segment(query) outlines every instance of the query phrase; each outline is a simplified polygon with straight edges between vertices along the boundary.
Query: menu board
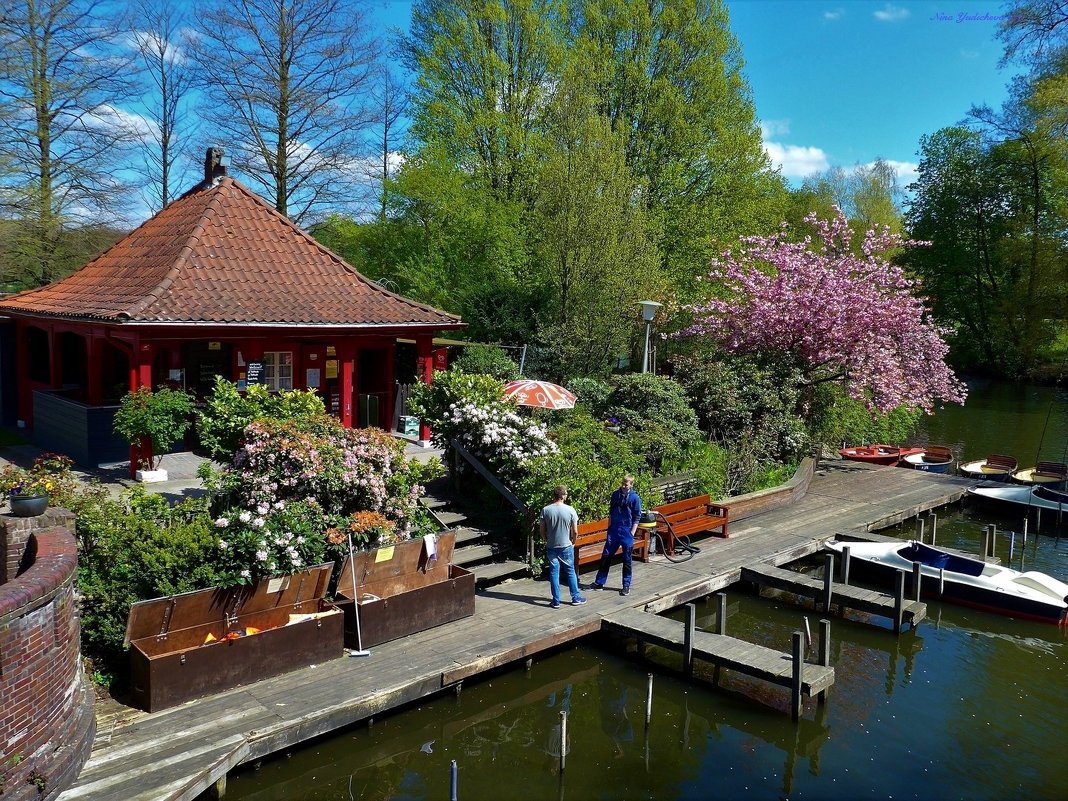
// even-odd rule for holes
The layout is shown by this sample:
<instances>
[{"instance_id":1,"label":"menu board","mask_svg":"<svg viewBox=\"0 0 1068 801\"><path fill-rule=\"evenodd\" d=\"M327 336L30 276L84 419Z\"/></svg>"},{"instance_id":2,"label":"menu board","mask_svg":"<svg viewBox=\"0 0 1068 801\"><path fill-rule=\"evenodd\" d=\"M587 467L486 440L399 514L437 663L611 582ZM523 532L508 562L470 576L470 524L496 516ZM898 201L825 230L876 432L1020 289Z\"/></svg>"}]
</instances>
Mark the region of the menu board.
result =
<instances>
[{"instance_id":1,"label":"menu board","mask_svg":"<svg viewBox=\"0 0 1068 801\"><path fill-rule=\"evenodd\" d=\"M254 384L260 384L264 382L263 362L251 361L246 364L246 380L249 385Z\"/></svg>"}]
</instances>

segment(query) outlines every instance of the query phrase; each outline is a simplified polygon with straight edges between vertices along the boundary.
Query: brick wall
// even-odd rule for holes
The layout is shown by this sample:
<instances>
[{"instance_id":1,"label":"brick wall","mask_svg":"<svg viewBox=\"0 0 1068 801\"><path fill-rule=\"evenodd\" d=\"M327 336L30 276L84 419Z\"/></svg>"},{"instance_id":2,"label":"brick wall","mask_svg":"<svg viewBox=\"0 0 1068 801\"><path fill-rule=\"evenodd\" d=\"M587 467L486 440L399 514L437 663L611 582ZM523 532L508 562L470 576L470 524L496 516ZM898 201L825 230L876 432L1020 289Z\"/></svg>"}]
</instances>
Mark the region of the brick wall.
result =
<instances>
[{"instance_id":1,"label":"brick wall","mask_svg":"<svg viewBox=\"0 0 1068 801\"><path fill-rule=\"evenodd\" d=\"M35 519L0 515L0 716L0 783L4 801L23 801L55 798L77 775L88 756L95 731L92 690L84 678L80 661L80 625L75 598L77 556L72 514L60 509L52 509Z\"/></svg>"}]
</instances>

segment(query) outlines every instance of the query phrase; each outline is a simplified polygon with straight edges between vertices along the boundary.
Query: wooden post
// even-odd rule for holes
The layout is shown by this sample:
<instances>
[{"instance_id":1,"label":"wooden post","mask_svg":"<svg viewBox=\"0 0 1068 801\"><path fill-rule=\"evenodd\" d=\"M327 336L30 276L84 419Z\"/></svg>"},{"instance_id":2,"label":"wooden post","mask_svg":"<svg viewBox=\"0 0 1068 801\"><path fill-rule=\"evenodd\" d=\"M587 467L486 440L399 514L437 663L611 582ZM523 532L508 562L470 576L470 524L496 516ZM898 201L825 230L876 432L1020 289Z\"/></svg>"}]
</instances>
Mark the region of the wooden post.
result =
<instances>
[{"instance_id":1,"label":"wooden post","mask_svg":"<svg viewBox=\"0 0 1068 801\"><path fill-rule=\"evenodd\" d=\"M802 701L803 636L803 632L795 631L792 636L792 658L793 662L792 683L791 716L793 721L798 721L801 715Z\"/></svg>"},{"instance_id":2,"label":"wooden post","mask_svg":"<svg viewBox=\"0 0 1068 801\"><path fill-rule=\"evenodd\" d=\"M851 551L850 546L846 545L842 547L842 584L848 587L849 581Z\"/></svg>"},{"instance_id":3,"label":"wooden post","mask_svg":"<svg viewBox=\"0 0 1068 801\"><path fill-rule=\"evenodd\" d=\"M1028 529L1029 520L1026 514L1023 520L1022 543L1022 547L1026 548Z\"/></svg>"},{"instance_id":4,"label":"wooden post","mask_svg":"<svg viewBox=\"0 0 1068 801\"><path fill-rule=\"evenodd\" d=\"M684 663L684 670L688 676L692 676L693 672L693 653L695 633L696 607L694 603L690 603L685 605L684 653L683 651Z\"/></svg>"},{"instance_id":5,"label":"wooden post","mask_svg":"<svg viewBox=\"0 0 1068 801\"><path fill-rule=\"evenodd\" d=\"M914 600L919 602L921 595L922 573L922 566L920 562L913 562L913 582Z\"/></svg>"},{"instance_id":6,"label":"wooden post","mask_svg":"<svg viewBox=\"0 0 1068 801\"><path fill-rule=\"evenodd\" d=\"M980 555L983 561L986 561L987 556L989 549L988 541L990 536L990 526L985 526L981 538L981 546Z\"/></svg>"},{"instance_id":7,"label":"wooden post","mask_svg":"<svg viewBox=\"0 0 1068 801\"><path fill-rule=\"evenodd\" d=\"M653 691L653 685L654 673L647 673L647 697L646 701L645 724L647 728L651 722Z\"/></svg>"},{"instance_id":8,"label":"wooden post","mask_svg":"<svg viewBox=\"0 0 1068 801\"><path fill-rule=\"evenodd\" d=\"M831 624L829 619L824 618L819 621L820 641L820 664L825 667L830 667L830 628Z\"/></svg>"},{"instance_id":9,"label":"wooden post","mask_svg":"<svg viewBox=\"0 0 1068 801\"><path fill-rule=\"evenodd\" d=\"M567 720L567 710L561 710L559 714L560 716L560 756L559 769L562 774L566 768Z\"/></svg>"},{"instance_id":10,"label":"wooden post","mask_svg":"<svg viewBox=\"0 0 1068 801\"><path fill-rule=\"evenodd\" d=\"M1013 530L1010 534L1010 548L1008 558L1009 564L1011 565L1014 554L1015 540L1016 533Z\"/></svg>"},{"instance_id":11,"label":"wooden post","mask_svg":"<svg viewBox=\"0 0 1068 801\"><path fill-rule=\"evenodd\" d=\"M726 629L727 603L726 594L721 592L716 594L717 600L717 633L721 635L726 635Z\"/></svg>"},{"instance_id":12,"label":"wooden post","mask_svg":"<svg viewBox=\"0 0 1068 801\"><path fill-rule=\"evenodd\" d=\"M826 613L830 614L831 603L833 592L834 553L826 553L825 557L823 609Z\"/></svg>"},{"instance_id":13,"label":"wooden post","mask_svg":"<svg viewBox=\"0 0 1068 801\"><path fill-rule=\"evenodd\" d=\"M924 543L925 522L923 518L917 515L916 522L916 538L920 543Z\"/></svg>"},{"instance_id":14,"label":"wooden post","mask_svg":"<svg viewBox=\"0 0 1068 801\"><path fill-rule=\"evenodd\" d=\"M812 649L812 640L811 629L808 617L803 615L805 640L805 650L806 654Z\"/></svg>"},{"instance_id":15,"label":"wooden post","mask_svg":"<svg viewBox=\"0 0 1068 801\"><path fill-rule=\"evenodd\" d=\"M939 587L938 592L940 597L943 595L944 591L945 569L944 567L939 569Z\"/></svg>"},{"instance_id":16,"label":"wooden post","mask_svg":"<svg viewBox=\"0 0 1068 801\"><path fill-rule=\"evenodd\" d=\"M988 544L989 550L985 556L990 557L994 557L996 554L996 524L989 524L989 535Z\"/></svg>"},{"instance_id":17,"label":"wooden post","mask_svg":"<svg viewBox=\"0 0 1068 801\"><path fill-rule=\"evenodd\" d=\"M209 787L208 790L207 796L212 799L222 799L225 795L227 787L227 776L225 773Z\"/></svg>"},{"instance_id":18,"label":"wooden post","mask_svg":"<svg viewBox=\"0 0 1068 801\"><path fill-rule=\"evenodd\" d=\"M898 570L896 578L895 607L894 615L895 625L895 634L900 635L903 622L904 591L905 589L905 571Z\"/></svg>"},{"instance_id":19,"label":"wooden post","mask_svg":"<svg viewBox=\"0 0 1068 801\"><path fill-rule=\"evenodd\" d=\"M1036 507L1036 532L1041 529L1041 521L1042 507Z\"/></svg>"},{"instance_id":20,"label":"wooden post","mask_svg":"<svg viewBox=\"0 0 1068 801\"><path fill-rule=\"evenodd\" d=\"M930 516L931 521L930 542L931 546L935 545L936 541L938 517L936 513L932 512Z\"/></svg>"}]
</instances>

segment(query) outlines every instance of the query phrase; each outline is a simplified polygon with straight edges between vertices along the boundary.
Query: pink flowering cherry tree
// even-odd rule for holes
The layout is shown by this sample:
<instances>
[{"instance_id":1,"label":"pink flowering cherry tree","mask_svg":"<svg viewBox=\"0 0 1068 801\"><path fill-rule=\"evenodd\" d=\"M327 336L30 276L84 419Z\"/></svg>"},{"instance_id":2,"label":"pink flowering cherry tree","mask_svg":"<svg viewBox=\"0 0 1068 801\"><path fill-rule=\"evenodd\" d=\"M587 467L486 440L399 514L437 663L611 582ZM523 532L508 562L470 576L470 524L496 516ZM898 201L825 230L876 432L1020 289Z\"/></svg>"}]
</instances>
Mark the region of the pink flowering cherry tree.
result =
<instances>
[{"instance_id":1,"label":"pink flowering cherry tree","mask_svg":"<svg viewBox=\"0 0 1068 801\"><path fill-rule=\"evenodd\" d=\"M738 250L725 252L713 265L707 279L723 289L716 298L688 306L694 322L675 336L706 338L731 354L775 354L789 357L799 365L809 385L833 381L842 384L850 396L883 413L903 405L931 412L938 402L964 403L967 390L946 363L948 330L934 322L917 283L885 257L890 250L924 244L907 241L887 229L866 231L859 256L851 250L854 234L840 209L832 220L820 220L813 214L805 219L817 228L817 240L788 241L785 226L774 236L742 238Z\"/></svg>"}]
</instances>

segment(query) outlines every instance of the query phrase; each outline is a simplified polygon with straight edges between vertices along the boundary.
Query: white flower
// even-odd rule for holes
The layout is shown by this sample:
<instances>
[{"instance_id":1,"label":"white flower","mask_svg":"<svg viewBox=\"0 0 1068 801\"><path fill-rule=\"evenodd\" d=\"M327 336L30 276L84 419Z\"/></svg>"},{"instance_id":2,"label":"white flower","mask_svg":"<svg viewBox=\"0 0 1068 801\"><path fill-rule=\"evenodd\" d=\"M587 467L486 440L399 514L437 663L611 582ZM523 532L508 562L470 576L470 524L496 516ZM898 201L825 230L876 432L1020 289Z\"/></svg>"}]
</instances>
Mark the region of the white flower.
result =
<instances>
[{"instance_id":1,"label":"white flower","mask_svg":"<svg viewBox=\"0 0 1068 801\"><path fill-rule=\"evenodd\" d=\"M220 517L215 521L214 525L218 528L226 528L229 524L229 520L224 517Z\"/></svg>"},{"instance_id":2,"label":"white flower","mask_svg":"<svg viewBox=\"0 0 1068 801\"><path fill-rule=\"evenodd\" d=\"M228 548L228 543L224 540L220 539L218 543L218 545L220 549L225 550Z\"/></svg>"},{"instance_id":3,"label":"white flower","mask_svg":"<svg viewBox=\"0 0 1068 801\"><path fill-rule=\"evenodd\" d=\"M240 512L239 516L239 520L243 523L248 523L252 519L252 515L248 510Z\"/></svg>"}]
</instances>

